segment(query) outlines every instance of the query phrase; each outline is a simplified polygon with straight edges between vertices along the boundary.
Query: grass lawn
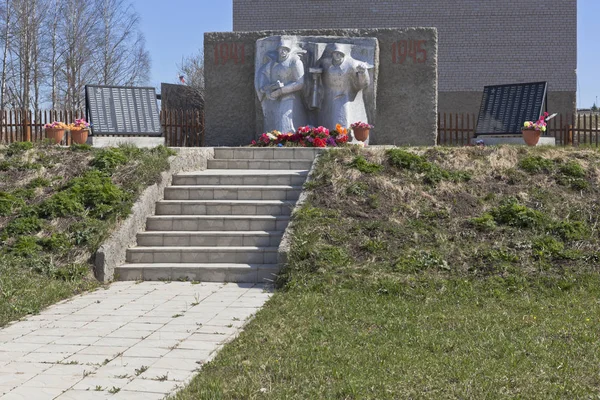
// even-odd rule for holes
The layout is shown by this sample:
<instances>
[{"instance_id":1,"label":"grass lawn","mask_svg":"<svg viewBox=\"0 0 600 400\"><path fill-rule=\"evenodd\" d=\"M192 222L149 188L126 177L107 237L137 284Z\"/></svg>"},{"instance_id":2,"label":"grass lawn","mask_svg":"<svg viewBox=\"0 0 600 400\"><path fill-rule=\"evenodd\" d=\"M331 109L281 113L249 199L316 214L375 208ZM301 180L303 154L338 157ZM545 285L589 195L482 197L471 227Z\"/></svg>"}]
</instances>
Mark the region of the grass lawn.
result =
<instances>
[{"instance_id":1,"label":"grass lawn","mask_svg":"<svg viewBox=\"0 0 600 400\"><path fill-rule=\"evenodd\" d=\"M295 234L289 261L279 283L280 289L234 342L226 346L175 399L308 398L362 399L447 398L510 398L553 399L596 398L600 390L600 237L598 230L600 153L594 150L502 148L400 149L392 151L334 151L324 156L309 187L311 198L295 216Z\"/></svg>"},{"instance_id":2,"label":"grass lawn","mask_svg":"<svg viewBox=\"0 0 600 400\"><path fill-rule=\"evenodd\" d=\"M37 312L44 307L73 295L99 286L93 275L93 254L120 220L128 215L134 202L144 188L156 182L160 177L160 173L168 167L168 157L174 153L164 147L148 150L126 147L98 150L85 145L63 148L45 143L14 143L0 150L0 327L27 314Z\"/></svg>"}]
</instances>

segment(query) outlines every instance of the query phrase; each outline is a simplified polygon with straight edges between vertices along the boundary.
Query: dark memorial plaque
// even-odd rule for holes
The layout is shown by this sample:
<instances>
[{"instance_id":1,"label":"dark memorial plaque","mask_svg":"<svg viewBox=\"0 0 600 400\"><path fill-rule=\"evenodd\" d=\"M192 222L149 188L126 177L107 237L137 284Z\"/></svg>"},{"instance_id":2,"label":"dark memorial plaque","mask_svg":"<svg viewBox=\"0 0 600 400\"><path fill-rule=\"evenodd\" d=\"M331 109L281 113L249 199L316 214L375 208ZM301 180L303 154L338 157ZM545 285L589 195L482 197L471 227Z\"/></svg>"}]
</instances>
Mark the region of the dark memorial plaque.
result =
<instances>
[{"instance_id":1,"label":"dark memorial plaque","mask_svg":"<svg viewBox=\"0 0 600 400\"><path fill-rule=\"evenodd\" d=\"M537 82L535 83L515 84L491 86L484 87L483 95L476 128L476 135L487 135L520 134L524 121L537 121L542 114L546 105L547 82Z\"/></svg>"},{"instance_id":2,"label":"dark memorial plaque","mask_svg":"<svg viewBox=\"0 0 600 400\"><path fill-rule=\"evenodd\" d=\"M123 87L87 85L85 89L86 95L86 108L92 128L92 135L130 135L161 136L162 132L161 127L155 89L151 87Z\"/></svg>"}]
</instances>

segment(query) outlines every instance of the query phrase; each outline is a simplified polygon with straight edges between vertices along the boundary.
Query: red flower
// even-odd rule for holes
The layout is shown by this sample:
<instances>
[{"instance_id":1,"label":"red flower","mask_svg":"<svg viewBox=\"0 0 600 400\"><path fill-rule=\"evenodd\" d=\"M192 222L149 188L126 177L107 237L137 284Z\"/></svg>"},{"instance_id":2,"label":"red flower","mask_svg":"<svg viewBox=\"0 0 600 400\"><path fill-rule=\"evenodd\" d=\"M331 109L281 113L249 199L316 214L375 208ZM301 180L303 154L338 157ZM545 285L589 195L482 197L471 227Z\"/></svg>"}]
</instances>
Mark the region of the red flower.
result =
<instances>
[{"instance_id":1,"label":"red flower","mask_svg":"<svg viewBox=\"0 0 600 400\"><path fill-rule=\"evenodd\" d=\"M335 140L337 141L335 142L339 144L343 143L346 143L348 140L348 135L338 135Z\"/></svg>"},{"instance_id":2,"label":"red flower","mask_svg":"<svg viewBox=\"0 0 600 400\"><path fill-rule=\"evenodd\" d=\"M323 139L319 138L315 138L313 142L314 147L326 147L326 141Z\"/></svg>"}]
</instances>

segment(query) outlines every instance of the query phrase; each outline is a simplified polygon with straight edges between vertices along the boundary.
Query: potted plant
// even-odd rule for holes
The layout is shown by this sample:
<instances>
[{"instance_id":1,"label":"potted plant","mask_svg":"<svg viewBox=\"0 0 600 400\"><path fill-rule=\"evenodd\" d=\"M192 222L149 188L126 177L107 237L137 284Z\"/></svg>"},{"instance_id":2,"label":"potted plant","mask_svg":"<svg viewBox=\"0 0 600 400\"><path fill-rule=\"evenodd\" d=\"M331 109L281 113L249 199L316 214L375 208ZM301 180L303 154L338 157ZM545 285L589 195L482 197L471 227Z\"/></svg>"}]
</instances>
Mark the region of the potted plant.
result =
<instances>
[{"instance_id":1,"label":"potted plant","mask_svg":"<svg viewBox=\"0 0 600 400\"><path fill-rule=\"evenodd\" d=\"M90 125L85 119L81 118L82 119L76 119L74 123L68 125L68 129L70 130L73 143L80 144L85 144L88 138Z\"/></svg>"},{"instance_id":2,"label":"potted plant","mask_svg":"<svg viewBox=\"0 0 600 400\"><path fill-rule=\"evenodd\" d=\"M359 121L352 124L351 123L351 128L353 132L354 136L355 139L364 142L368 141L370 130L373 126L369 124L364 122Z\"/></svg>"},{"instance_id":3,"label":"potted plant","mask_svg":"<svg viewBox=\"0 0 600 400\"><path fill-rule=\"evenodd\" d=\"M536 122L528 121L524 122L522 130L523 139L528 146L536 146L539 140L541 134L547 130L547 126L546 119L548 117L548 113L546 111Z\"/></svg>"},{"instance_id":4,"label":"potted plant","mask_svg":"<svg viewBox=\"0 0 600 400\"><path fill-rule=\"evenodd\" d=\"M64 137L65 131L67 129L67 125L64 123L59 121L55 121L44 125L45 134L46 138L51 140L54 144L58 144L62 141Z\"/></svg>"}]
</instances>

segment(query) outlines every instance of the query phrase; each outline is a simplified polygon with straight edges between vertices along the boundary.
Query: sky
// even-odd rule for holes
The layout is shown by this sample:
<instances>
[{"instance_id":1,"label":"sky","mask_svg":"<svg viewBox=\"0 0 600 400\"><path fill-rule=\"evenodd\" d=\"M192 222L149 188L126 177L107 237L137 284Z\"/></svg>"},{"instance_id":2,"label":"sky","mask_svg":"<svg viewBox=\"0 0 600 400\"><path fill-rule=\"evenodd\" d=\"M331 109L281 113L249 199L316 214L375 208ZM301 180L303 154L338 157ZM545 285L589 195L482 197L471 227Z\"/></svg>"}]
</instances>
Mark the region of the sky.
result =
<instances>
[{"instance_id":1,"label":"sky","mask_svg":"<svg viewBox=\"0 0 600 400\"><path fill-rule=\"evenodd\" d=\"M140 29L145 34L147 48L151 54L152 66L150 85L159 88L161 82L178 83L177 66L181 64L182 58L202 51L204 32L232 31L232 0L132 0L133 5L141 18ZM577 100L579 108L589 108L596 102L600 108L600 24L597 20L600 16L600 0L578 0L578 85ZM540 24L535 23L538 29L561 29L555 26L543 26L543 19ZM552 44L548 42L545 56L552 57ZM532 49L532 56L537 57L537 49Z\"/></svg>"}]
</instances>

